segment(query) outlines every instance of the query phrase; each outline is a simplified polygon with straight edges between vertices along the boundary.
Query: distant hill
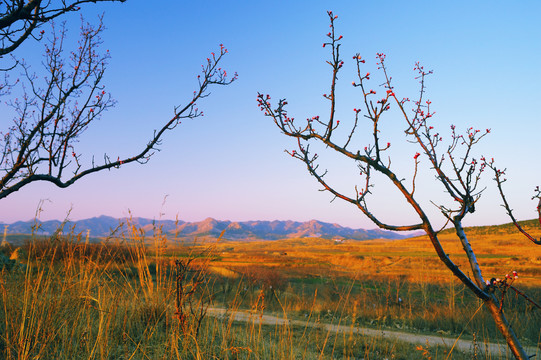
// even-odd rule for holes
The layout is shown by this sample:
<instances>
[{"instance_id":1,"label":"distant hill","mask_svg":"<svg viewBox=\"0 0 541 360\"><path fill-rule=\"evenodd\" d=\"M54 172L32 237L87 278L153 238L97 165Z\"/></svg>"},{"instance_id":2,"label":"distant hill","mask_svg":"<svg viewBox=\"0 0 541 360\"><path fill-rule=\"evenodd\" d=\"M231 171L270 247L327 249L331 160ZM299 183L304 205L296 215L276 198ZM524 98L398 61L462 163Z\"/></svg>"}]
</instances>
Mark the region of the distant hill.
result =
<instances>
[{"instance_id":1,"label":"distant hill","mask_svg":"<svg viewBox=\"0 0 541 360\"><path fill-rule=\"evenodd\" d=\"M468 234L475 235L507 234L514 234L518 231L515 225L512 222L498 225L474 226L465 228ZM518 223L524 230L537 232L540 228L540 224L539 219L533 219L529 220L518 221ZM442 231L441 234L455 234L455 228L449 228Z\"/></svg>"},{"instance_id":2,"label":"distant hill","mask_svg":"<svg viewBox=\"0 0 541 360\"><path fill-rule=\"evenodd\" d=\"M377 229L372 230L354 229L315 220L305 222L285 221L250 221L240 222L222 221L211 218L198 222L189 222L169 220L154 220L142 218L131 218L129 224L143 229L146 234L152 234L155 228L161 228L162 232L172 237L192 239L206 237L217 238L225 230L223 238L230 240L274 240L290 238L299 238L312 237L329 239L338 238L358 240L381 239L400 239L408 237L394 232ZM116 230L115 234L119 236L124 232L128 231L127 219L117 219L106 216L101 216L93 218L64 223L63 233L85 233L90 229L90 237L106 237ZM42 222L28 221L20 221L8 225L8 234L28 234L32 232L32 228L36 228L35 234L49 235L57 232L62 223L56 220Z\"/></svg>"}]
</instances>

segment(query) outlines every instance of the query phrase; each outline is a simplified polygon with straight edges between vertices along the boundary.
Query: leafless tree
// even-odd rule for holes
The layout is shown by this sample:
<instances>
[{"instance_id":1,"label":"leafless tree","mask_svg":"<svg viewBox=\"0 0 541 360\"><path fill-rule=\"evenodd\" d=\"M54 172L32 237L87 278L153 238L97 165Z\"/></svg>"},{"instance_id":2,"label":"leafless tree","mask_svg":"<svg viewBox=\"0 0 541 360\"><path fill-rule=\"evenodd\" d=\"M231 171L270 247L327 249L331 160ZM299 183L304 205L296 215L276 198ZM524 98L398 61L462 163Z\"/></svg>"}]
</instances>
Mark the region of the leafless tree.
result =
<instances>
[{"instance_id":1,"label":"leafless tree","mask_svg":"<svg viewBox=\"0 0 541 360\"><path fill-rule=\"evenodd\" d=\"M430 121L434 113L430 101L425 98L425 81L430 72L417 63L415 69L420 85L419 96L415 102L398 97L386 66L384 54L377 54L378 67L384 80L382 95L367 87L371 74L363 71L365 60L358 54L353 57L357 67L357 79L351 84L359 91L364 110L354 109L354 120L348 125L336 119L336 86L339 72L344 64L340 56L340 41L342 37L335 34L335 16L329 11L330 31L327 35L328 39L322 46L330 48L332 58L327 62L332 68L330 93L322 95L330 102L330 114L327 120L314 115L305 121L297 121L286 112L287 101L281 98L274 107L268 95L258 94L258 104L266 116L270 117L284 134L297 140L298 149L287 152L293 157L303 162L312 176L329 192L336 197L354 205L380 228L395 231L423 230L428 236L441 261L484 303L491 314L499 331L503 334L512 352L517 359L529 359L502 311L502 300L494 294L497 289L508 289L516 274L509 275L503 280L485 280L475 254L463 228L462 221L469 214L475 212L475 205L482 193L479 182L484 170L489 166L495 170L497 183L500 190L503 179L498 176L503 173L496 169L493 161L474 157L472 150L479 141L489 133L489 128L483 131L470 128L463 134L459 134L452 125L450 145L443 149L443 137L435 130ZM418 200L416 190L416 180L422 155L427 160L437 179L443 186L455 207L439 205L439 209L444 216L447 224L452 224L469 262L473 278L465 274L446 253L438 237L439 230L435 229L424 208ZM374 214L368 207L368 200L374 185L373 180L376 173L384 176L400 193L418 217L418 221L411 224L392 224L381 221L381 215ZM381 126L382 118L389 114L390 106L396 107L402 119L408 141L419 145L419 152L413 155L411 180L406 182L406 177L398 173L387 156L391 143L382 140ZM327 181L326 172L319 169L317 154L313 154L310 149L311 142L321 143L357 164L361 176L362 188L355 187L355 195L349 195ZM372 140L370 144L352 150L354 133L369 133ZM336 130L345 126L351 126L342 133ZM362 120L366 120L369 124L365 128ZM513 216L507 204L508 215ZM539 189L535 197L540 198ZM413 111L408 110L410 104Z\"/></svg>"},{"instance_id":2,"label":"leafless tree","mask_svg":"<svg viewBox=\"0 0 541 360\"><path fill-rule=\"evenodd\" d=\"M94 121L98 120L106 110L116 103L104 89L103 78L110 56L108 51L101 51L103 25L100 18L100 23L95 26L82 22L80 37L77 49L67 52L65 42L66 30L64 26L52 25L52 36L41 39L45 47L43 66L39 73L34 73L32 68L20 60L9 72L13 73L21 68L22 76L13 83L4 82L3 97L10 91L14 94L16 85L19 96L6 102L16 114L7 131L0 133L0 200L28 184L37 181L48 181L64 189L86 175L134 162L145 163L157 150L166 131L173 129L185 118L196 118L204 114L197 108L196 102L208 96L210 87L216 85L228 85L236 79L236 74L228 77L226 71L219 66L227 51L223 45L207 59L198 78L198 85L186 104L176 106L171 117L163 120L160 127L150 136L147 143L129 157L112 159L107 155L99 162L94 159L84 161L83 155L77 151L76 144L82 135ZM31 16L29 25L19 25L20 30L14 30L8 27L3 34L4 52L19 43L11 37L20 32L19 39L27 38L26 32L42 23L40 18L51 19L87 1L62 2L62 7L55 10L40 5L41 1L30 1L29 5L37 2L36 15ZM22 2L14 2L7 14L18 13L12 8ZM10 47L4 44L11 42Z\"/></svg>"}]
</instances>

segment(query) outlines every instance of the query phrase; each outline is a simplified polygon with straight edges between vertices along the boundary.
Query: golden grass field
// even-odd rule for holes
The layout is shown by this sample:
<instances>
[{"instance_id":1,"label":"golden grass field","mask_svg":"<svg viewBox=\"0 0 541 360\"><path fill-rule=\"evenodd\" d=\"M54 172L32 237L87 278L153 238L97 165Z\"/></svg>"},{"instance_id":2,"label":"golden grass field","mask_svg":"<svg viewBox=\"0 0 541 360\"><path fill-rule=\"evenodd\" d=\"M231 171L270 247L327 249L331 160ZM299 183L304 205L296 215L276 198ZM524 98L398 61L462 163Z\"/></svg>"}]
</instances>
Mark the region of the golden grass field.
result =
<instances>
[{"instance_id":1,"label":"golden grass field","mask_svg":"<svg viewBox=\"0 0 541 360\"><path fill-rule=\"evenodd\" d=\"M14 258L0 270L0 358L15 359L398 359L510 359L504 345L498 353L488 351L488 345L502 340L492 320L479 301L443 267L425 237L396 240L344 241L305 238L258 242L207 241L188 245L160 234L151 237L134 227L130 236L98 244L87 244L79 233L53 238L28 238L23 246L2 248L3 259ZM539 302L541 298L541 250L524 238L510 225L466 229L486 277L501 277L515 269L520 277L512 284ZM541 337L541 312L517 294L506 293L503 308L522 342L531 349L538 348ZM384 331L397 330L413 334L429 334L444 338L447 345L417 344L357 333L359 326ZM297 326L284 321L273 325L250 321L236 321L234 317L219 318L207 315L208 308L219 309L227 314L246 311L257 316L270 315L294 320ZM446 252L467 272L467 263L453 234L446 230L439 235ZM178 264L187 264L182 280L182 300L178 306ZM457 338L472 343L471 350L464 351L451 347ZM524 223L526 229L539 238L541 231L532 221ZM352 330L339 333L328 330L339 325Z\"/></svg>"},{"instance_id":2,"label":"golden grass field","mask_svg":"<svg viewBox=\"0 0 541 360\"><path fill-rule=\"evenodd\" d=\"M410 281L417 281L421 278L431 283L450 282L451 278L449 270L439 260L427 236L421 236L400 240L376 240L362 241L346 240L340 243L330 240L309 238L272 241L242 242L218 242L216 246L216 258L213 262L214 270L223 269L224 274L235 276L234 270L249 266L259 266L282 269L287 276L317 276L325 274L355 278L385 278L400 275ZM519 283L529 286L541 286L541 248L530 242L513 227L507 225L499 227L488 227L468 228L466 232L483 270L486 278L501 278L515 269L519 274ZM460 243L454 233L446 229L439 236L442 245L451 258L467 273L469 266ZM539 239L541 235L540 227L533 224L524 227Z\"/></svg>"}]
</instances>

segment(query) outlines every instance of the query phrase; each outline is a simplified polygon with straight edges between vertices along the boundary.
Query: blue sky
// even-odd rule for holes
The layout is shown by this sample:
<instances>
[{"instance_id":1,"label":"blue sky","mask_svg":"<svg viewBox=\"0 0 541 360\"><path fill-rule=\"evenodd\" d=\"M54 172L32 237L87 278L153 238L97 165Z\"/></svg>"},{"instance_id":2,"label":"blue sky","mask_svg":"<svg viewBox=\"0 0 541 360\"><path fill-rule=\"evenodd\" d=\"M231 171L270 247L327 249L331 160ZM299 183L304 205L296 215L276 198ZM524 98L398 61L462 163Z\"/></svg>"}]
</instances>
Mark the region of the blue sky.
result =
<instances>
[{"instance_id":1,"label":"blue sky","mask_svg":"<svg viewBox=\"0 0 541 360\"><path fill-rule=\"evenodd\" d=\"M199 104L206 116L183 124L165 136L160 152L146 165L133 165L83 178L68 189L59 189L50 184L32 184L1 201L0 222L32 219L40 200L45 198L41 219L63 219L71 208L72 220L105 214L116 217L133 216L198 221L210 216L222 220L320 220L352 227L375 227L354 206L333 200L328 193L321 192L302 164L282 152L295 146L257 109L256 92L269 93L274 99L288 98L290 115L301 118L328 114L327 102L321 96L329 90L328 51L322 47L328 27L327 9L338 15L337 32L343 35L342 56L346 63L339 80L338 114L344 122L352 120L352 108L359 105L358 96L350 87L356 73L351 56L358 52L367 59L366 70L376 74L375 53L384 51L399 96L414 98L418 91L413 66L416 60L434 71L428 82L428 95L436 112L435 125L445 138L452 123L462 132L470 126L493 131L477 148L478 154L493 157L508 174L506 189L518 219L534 218L535 203L530 200L534 187L541 184L541 168L537 159L541 120L537 106L541 76L541 28L537 17L541 10L540 2L468 1L443 2L421 1L275 1L271 2L225 1L158 1L129 0L123 4L100 4L83 7L85 19L93 22L102 12L107 29L103 39L112 56L104 82L119 104L83 135L80 150L101 158L105 152L114 158L140 150L153 130L172 115L174 105L185 104L196 86L196 76L204 59L222 43L230 50L222 65L229 71L239 73L239 80L229 87L212 88L212 95ZM418 149L405 141L401 118L390 118L382 130L393 145L393 163L404 177L411 176L412 157ZM370 205L373 211L392 223L408 223L415 220L405 204L383 185L379 185ZM508 221L487 173L485 194L466 223L472 225L495 224ZM350 192L359 181L355 165L329 155L321 157L338 187ZM418 197L438 225L438 211L430 202L445 202L445 195L428 168L418 182ZM17 55L38 62L42 47L36 42L26 44ZM72 14L66 18L71 35L76 35L80 15ZM2 129L11 119L0 110ZM373 87L380 85L375 77Z\"/></svg>"}]
</instances>

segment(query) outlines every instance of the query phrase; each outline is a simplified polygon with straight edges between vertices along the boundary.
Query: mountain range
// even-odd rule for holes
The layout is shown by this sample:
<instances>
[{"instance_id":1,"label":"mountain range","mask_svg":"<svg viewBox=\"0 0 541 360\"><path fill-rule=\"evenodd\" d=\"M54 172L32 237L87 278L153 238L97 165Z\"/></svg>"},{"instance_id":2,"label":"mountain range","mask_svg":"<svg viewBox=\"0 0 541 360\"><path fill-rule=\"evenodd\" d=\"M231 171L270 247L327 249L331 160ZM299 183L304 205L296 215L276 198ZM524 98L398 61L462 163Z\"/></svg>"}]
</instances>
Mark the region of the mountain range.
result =
<instances>
[{"instance_id":1,"label":"mountain range","mask_svg":"<svg viewBox=\"0 0 541 360\"><path fill-rule=\"evenodd\" d=\"M81 233L86 234L88 230L91 237L109 237L116 228L115 235L120 236L128 231L131 225L144 230L145 234L150 235L157 229L171 237L186 239L205 238L217 238L225 230L223 238L229 240L275 240L289 238L297 238L312 237L316 238L365 240L372 239L399 239L408 237L394 232L377 229L370 230L362 229L354 229L334 224L313 220L305 222L287 221L246 221L242 222L222 221L211 218L198 222L189 222L170 220L155 220L143 218L119 219L107 216L101 216L82 220L62 222L57 220L45 221L20 221L10 224L5 224L8 234L27 234L32 233L32 228L36 229L35 234L49 235L57 232L63 223L63 233L72 232L76 234Z\"/></svg>"}]
</instances>

